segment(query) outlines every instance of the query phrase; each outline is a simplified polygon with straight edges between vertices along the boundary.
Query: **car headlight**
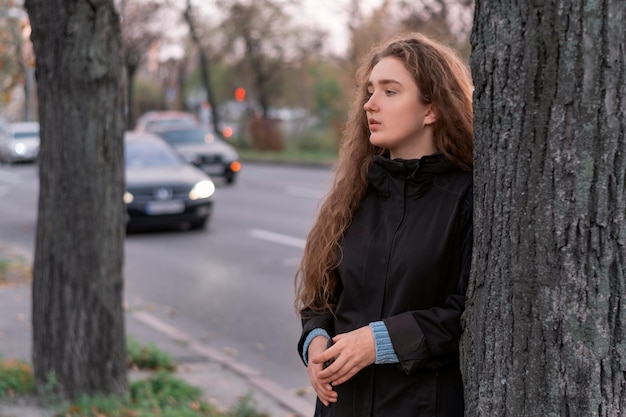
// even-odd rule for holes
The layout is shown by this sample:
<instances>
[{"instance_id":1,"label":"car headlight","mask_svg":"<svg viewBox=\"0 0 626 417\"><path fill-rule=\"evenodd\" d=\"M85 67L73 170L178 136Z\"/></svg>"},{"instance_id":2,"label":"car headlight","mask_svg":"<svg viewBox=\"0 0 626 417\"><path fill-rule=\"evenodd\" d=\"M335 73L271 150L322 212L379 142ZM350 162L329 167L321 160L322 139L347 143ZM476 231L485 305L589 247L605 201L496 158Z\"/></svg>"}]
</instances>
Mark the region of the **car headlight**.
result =
<instances>
[{"instance_id":1,"label":"car headlight","mask_svg":"<svg viewBox=\"0 0 626 417\"><path fill-rule=\"evenodd\" d=\"M188 195L191 200L203 199L211 197L215 191L215 186L213 182L207 180L203 180L195 184L193 188Z\"/></svg>"},{"instance_id":2,"label":"car headlight","mask_svg":"<svg viewBox=\"0 0 626 417\"><path fill-rule=\"evenodd\" d=\"M127 191L124 193L123 200L125 204L130 204L134 199L134 197L130 192Z\"/></svg>"},{"instance_id":3,"label":"car headlight","mask_svg":"<svg viewBox=\"0 0 626 417\"><path fill-rule=\"evenodd\" d=\"M26 151L26 146L22 143L17 143L14 148L15 152L15 153L20 155L25 153Z\"/></svg>"}]
</instances>

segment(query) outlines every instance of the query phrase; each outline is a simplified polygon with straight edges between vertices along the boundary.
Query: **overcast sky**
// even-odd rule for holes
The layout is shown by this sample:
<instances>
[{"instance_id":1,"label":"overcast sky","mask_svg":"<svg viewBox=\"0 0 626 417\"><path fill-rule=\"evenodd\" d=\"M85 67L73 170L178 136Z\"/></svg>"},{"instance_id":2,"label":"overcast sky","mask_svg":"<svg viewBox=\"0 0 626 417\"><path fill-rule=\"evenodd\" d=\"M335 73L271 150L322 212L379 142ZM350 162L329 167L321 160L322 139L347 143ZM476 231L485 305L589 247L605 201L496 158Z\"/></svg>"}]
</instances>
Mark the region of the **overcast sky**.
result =
<instances>
[{"instance_id":1,"label":"overcast sky","mask_svg":"<svg viewBox=\"0 0 626 417\"><path fill-rule=\"evenodd\" d=\"M295 17L309 23L314 23L327 30L330 35L329 40L332 44L328 46L333 52L340 53L345 52L348 42L347 22L348 16L347 6L350 0L302 0L304 9L302 15ZM381 4L383 0L361 0L365 14L369 13L373 8Z\"/></svg>"},{"instance_id":2,"label":"overcast sky","mask_svg":"<svg viewBox=\"0 0 626 417\"><path fill-rule=\"evenodd\" d=\"M340 55L344 54L348 45L348 32L347 25L349 0L301 0L303 5L296 8L297 12L292 13L296 22L302 22L303 25L312 25L320 27L327 31L329 35L327 48L331 52ZM162 45L160 57L165 60L171 57L180 57L183 53L180 45L176 44ZM369 13L377 6L381 4L383 0L360 0L365 14ZM198 3L204 0L196 0L196 4L200 4L213 13L220 14L211 3ZM180 27L182 37L186 32L186 27L182 24ZM172 31L176 29L171 27L167 30Z\"/></svg>"}]
</instances>

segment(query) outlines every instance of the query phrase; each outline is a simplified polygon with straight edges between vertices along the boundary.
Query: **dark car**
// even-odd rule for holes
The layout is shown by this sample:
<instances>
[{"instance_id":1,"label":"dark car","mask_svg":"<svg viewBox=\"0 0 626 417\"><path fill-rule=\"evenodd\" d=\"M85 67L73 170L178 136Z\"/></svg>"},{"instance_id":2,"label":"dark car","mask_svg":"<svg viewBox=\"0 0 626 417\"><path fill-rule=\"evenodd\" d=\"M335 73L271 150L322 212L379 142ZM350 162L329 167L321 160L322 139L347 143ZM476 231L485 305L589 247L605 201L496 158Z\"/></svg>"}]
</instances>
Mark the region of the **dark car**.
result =
<instances>
[{"instance_id":1,"label":"dark car","mask_svg":"<svg viewBox=\"0 0 626 417\"><path fill-rule=\"evenodd\" d=\"M234 147L217 137L212 130L201 126L173 126L165 128L153 130L153 133L158 135L175 148L189 161L201 168L211 176L218 176L223 177L228 184L234 183L237 175L241 168L241 165L238 154Z\"/></svg>"},{"instance_id":2,"label":"dark car","mask_svg":"<svg viewBox=\"0 0 626 417\"><path fill-rule=\"evenodd\" d=\"M207 174L187 161L174 149L160 138L149 133L141 133L125 132L125 158L126 192L124 196L127 212L127 230L153 228L178 225L188 223L192 229L200 229L205 227L211 216L214 201L215 185Z\"/></svg>"}]
</instances>

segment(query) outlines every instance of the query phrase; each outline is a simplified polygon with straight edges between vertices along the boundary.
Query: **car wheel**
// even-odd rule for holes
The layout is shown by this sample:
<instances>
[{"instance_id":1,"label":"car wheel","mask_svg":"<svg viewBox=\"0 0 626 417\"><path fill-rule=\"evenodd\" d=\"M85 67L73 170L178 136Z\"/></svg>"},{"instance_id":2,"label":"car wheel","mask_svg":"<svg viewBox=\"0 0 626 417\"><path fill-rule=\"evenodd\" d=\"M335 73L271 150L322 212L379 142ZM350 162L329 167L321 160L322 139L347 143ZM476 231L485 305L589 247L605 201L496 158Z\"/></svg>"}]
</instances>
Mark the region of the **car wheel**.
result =
<instances>
[{"instance_id":1,"label":"car wheel","mask_svg":"<svg viewBox=\"0 0 626 417\"><path fill-rule=\"evenodd\" d=\"M195 230L206 229L208 222L208 217L201 220L194 221L190 222L190 228L191 230Z\"/></svg>"},{"instance_id":2,"label":"car wheel","mask_svg":"<svg viewBox=\"0 0 626 417\"><path fill-rule=\"evenodd\" d=\"M224 177L227 184L233 184L235 181L236 177L236 173L230 170L225 172Z\"/></svg>"}]
</instances>

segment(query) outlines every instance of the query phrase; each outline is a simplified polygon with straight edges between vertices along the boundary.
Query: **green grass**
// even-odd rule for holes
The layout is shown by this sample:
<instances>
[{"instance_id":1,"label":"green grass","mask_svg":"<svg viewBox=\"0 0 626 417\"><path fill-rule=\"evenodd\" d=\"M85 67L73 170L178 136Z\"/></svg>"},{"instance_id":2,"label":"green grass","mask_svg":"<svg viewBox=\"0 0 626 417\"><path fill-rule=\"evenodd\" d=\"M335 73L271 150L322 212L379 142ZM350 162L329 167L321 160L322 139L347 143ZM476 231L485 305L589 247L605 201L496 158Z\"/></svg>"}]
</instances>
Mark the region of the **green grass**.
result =
<instances>
[{"instance_id":1,"label":"green grass","mask_svg":"<svg viewBox=\"0 0 626 417\"><path fill-rule=\"evenodd\" d=\"M154 408L183 407L187 404L194 402L199 401L201 394L201 390L194 386L189 385L181 380L173 377L171 373L163 372L157 372L150 378L136 382L131 385L131 400L142 408L149 409Z\"/></svg>"},{"instance_id":2,"label":"green grass","mask_svg":"<svg viewBox=\"0 0 626 417\"><path fill-rule=\"evenodd\" d=\"M201 399L202 390L176 377L169 369L176 369L170 355L152 345L141 345L133 338L129 336L129 362L134 368L151 369L158 369L146 378L131 383L128 398L122 398L111 396L93 396L83 395L69 405L53 405L55 397L50 397L46 403L58 410L57 417L262 417L269 417L254 410L254 402L251 396L244 397L229 410L223 411ZM3 360L0 356L0 399L35 395L35 387L33 371L30 365L25 362L17 360ZM44 392L47 387L40 387Z\"/></svg>"},{"instance_id":3,"label":"green grass","mask_svg":"<svg viewBox=\"0 0 626 417\"><path fill-rule=\"evenodd\" d=\"M136 339L131 336L127 336L127 345L128 367L136 369L163 370L172 371L176 370L176 366L170 354L157 348L156 345L150 343L143 345L139 343Z\"/></svg>"},{"instance_id":4,"label":"green grass","mask_svg":"<svg viewBox=\"0 0 626 417\"><path fill-rule=\"evenodd\" d=\"M143 380L132 382L130 389L130 397L126 400L114 397L98 396L82 396L59 415L67 417L136 417L161 416L166 417L205 416L216 417L220 416L218 410L200 400L201 392L197 387L192 386L177 378L168 372L160 371Z\"/></svg>"},{"instance_id":5,"label":"green grass","mask_svg":"<svg viewBox=\"0 0 626 417\"><path fill-rule=\"evenodd\" d=\"M316 128L311 128L296 135L284 138L285 144L285 149L281 151L259 151L251 148L249 139L238 138L233 140L231 144L235 145L240 156L243 161L254 161L284 163L296 163L330 165L336 162L337 158L338 148L336 135L330 129Z\"/></svg>"},{"instance_id":6,"label":"green grass","mask_svg":"<svg viewBox=\"0 0 626 417\"><path fill-rule=\"evenodd\" d=\"M34 379L32 367L26 362L18 360L5 360L0 357L0 399L5 398L31 394L34 390Z\"/></svg>"},{"instance_id":7,"label":"green grass","mask_svg":"<svg viewBox=\"0 0 626 417\"><path fill-rule=\"evenodd\" d=\"M201 391L196 387L190 385L168 372L160 371L143 380L132 382L129 397L126 401L115 397L95 396L84 396L61 412L58 416L69 417L151 417L155 416L166 417L269 417L264 414L260 414L251 407L250 398L246 397L230 410L224 412L201 400Z\"/></svg>"},{"instance_id":8,"label":"green grass","mask_svg":"<svg viewBox=\"0 0 626 417\"><path fill-rule=\"evenodd\" d=\"M24 282L29 282L32 276L32 271L30 265L24 257L11 252L11 251L0 244L0 285L4 284Z\"/></svg>"},{"instance_id":9,"label":"green grass","mask_svg":"<svg viewBox=\"0 0 626 417\"><path fill-rule=\"evenodd\" d=\"M331 165L336 162L337 156L336 151L327 150L301 151L287 148L283 151L279 152L266 151L264 152L247 149L242 149L238 150L240 157L243 161L251 161L281 163L308 164L312 164Z\"/></svg>"}]
</instances>

